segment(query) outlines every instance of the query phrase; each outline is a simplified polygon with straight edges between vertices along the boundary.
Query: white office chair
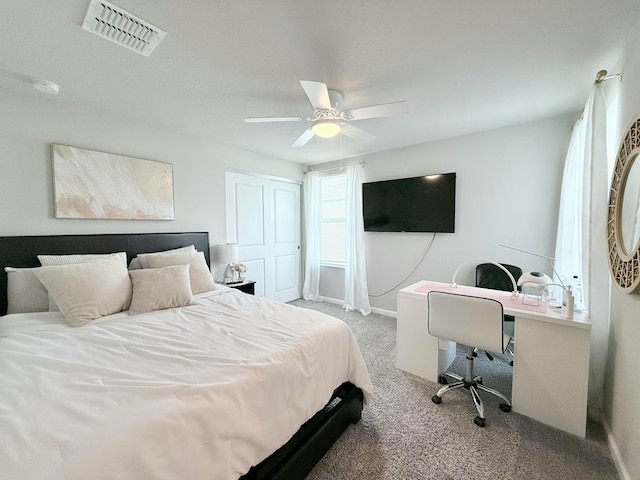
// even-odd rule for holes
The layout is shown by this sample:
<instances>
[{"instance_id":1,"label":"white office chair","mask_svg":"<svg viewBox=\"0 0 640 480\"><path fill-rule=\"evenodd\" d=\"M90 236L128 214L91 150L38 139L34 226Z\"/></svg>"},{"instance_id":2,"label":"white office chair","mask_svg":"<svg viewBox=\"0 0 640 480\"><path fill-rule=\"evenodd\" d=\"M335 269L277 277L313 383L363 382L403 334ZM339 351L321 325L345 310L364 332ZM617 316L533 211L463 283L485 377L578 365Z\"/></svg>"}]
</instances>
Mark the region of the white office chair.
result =
<instances>
[{"instance_id":1,"label":"white office chair","mask_svg":"<svg viewBox=\"0 0 640 480\"><path fill-rule=\"evenodd\" d=\"M441 383L447 383L445 375L457 381L442 387L432 398L433 403L440 404L445 393L451 390L463 387L469 390L479 415L473 419L477 426L484 427L485 423L484 406L477 390L481 390L492 394L504 400L499 406L502 411L511 412L511 403L502 393L484 386L480 377L474 375L474 347L487 351L504 353L510 339L509 335L503 334L503 308L501 303L492 299L468 296L435 291L430 291L428 295L428 328L429 334L435 337L457 342L467 346L467 358L466 373L464 377L452 372L446 371L441 378Z\"/></svg>"}]
</instances>

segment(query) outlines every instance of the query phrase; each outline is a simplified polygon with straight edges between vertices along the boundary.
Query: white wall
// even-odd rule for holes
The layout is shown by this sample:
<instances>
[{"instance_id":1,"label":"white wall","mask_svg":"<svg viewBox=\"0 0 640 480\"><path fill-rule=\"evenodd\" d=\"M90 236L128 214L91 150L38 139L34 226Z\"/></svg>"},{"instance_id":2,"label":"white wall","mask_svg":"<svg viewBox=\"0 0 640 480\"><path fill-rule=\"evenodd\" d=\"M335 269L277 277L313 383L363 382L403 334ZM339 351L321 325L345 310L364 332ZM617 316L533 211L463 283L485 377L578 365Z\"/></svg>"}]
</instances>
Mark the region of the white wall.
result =
<instances>
[{"instance_id":1,"label":"white wall","mask_svg":"<svg viewBox=\"0 0 640 480\"><path fill-rule=\"evenodd\" d=\"M372 307L396 312L397 285L415 268L433 238L433 245L414 273L402 283L401 288L421 279L449 281L457 266L469 260L486 259L520 266L525 270L542 270L551 275L550 267L544 260L501 247L505 244L551 256L554 252L559 192L564 161L573 125L579 114L575 114L381 153L358 158L353 161L365 160L364 181L371 181L452 172L457 172L455 234L441 234L393 233L366 232L368 284ZM321 282L321 295L335 298L343 281L336 279L336 272L323 269L322 275L331 274L332 281ZM475 264L471 264L459 272L459 283L473 284ZM388 294L377 296L391 289Z\"/></svg>"},{"instance_id":2,"label":"white wall","mask_svg":"<svg viewBox=\"0 0 640 480\"><path fill-rule=\"evenodd\" d=\"M344 269L339 267L327 266L322 266L321 269L319 290L321 295L322 296L328 299L335 300L341 303L344 299L345 295L344 274Z\"/></svg>"},{"instance_id":3,"label":"white wall","mask_svg":"<svg viewBox=\"0 0 640 480\"><path fill-rule=\"evenodd\" d=\"M257 172L300 181L302 177L302 165L270 158L185 135L155 129L126 121L126 114L121 118L110 118L88 109L64 104L61 97L44 96L35 91L30 95L0 90L0 235L17 235L197 231L209 231L211 245L226 242L225 221L224 171L228 168ZM50 148L51 142L141 158L173 163L174 169L175 221L130 221L55 219L53 207L53 187Z\"/></svg>"},{"instance_id":4,"label":"white wall","mask_svg":"<svg viewBox=\"0 0 640 480\"><path fill-rule=\"evenodd\" d=\"M640 338L640 293L625 294L613 287L608 359L605 379L605 422L610 430L614 453L622 464L623 474L629 479L640 479L640 383L638 379L638 373ZM623 76L621 90L620 141L630 123L640 116L640 35L629 49L626 61L622 68Z\"/></svg>"}]
</instances>

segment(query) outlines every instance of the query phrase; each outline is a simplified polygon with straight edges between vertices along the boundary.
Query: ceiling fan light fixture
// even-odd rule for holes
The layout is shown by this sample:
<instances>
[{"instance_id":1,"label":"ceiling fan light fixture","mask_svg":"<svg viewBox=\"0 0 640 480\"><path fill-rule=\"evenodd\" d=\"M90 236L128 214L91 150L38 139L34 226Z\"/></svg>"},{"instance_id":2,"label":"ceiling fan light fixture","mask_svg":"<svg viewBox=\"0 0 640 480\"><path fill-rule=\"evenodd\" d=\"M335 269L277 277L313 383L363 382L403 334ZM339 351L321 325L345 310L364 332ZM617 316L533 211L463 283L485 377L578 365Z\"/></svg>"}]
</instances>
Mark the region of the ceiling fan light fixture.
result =
<instances>
[{"instance_id":1,"label":"ceiling fan light fixture","mask_svg":"<svg viewBox=\"0 0 640 480\"><path fill-rule=\"evenodd\" d=\"M375 136L352 125L351 121L371 118L388 117L408 113L408 103L404 101L384 104L371 105L350 110L342 110L342 104L343 96L341 92L327 88L327 85L321 82L301 80L300 83L313 109L313 114L309 117L251 117L243 119L247 123L304 121L312 122L311 126L305 130L291 143L291 147L300 147L305 145L316 136L327 138L332 138L339 134L359 142L366 142L374 140Z\"/></svg>"},{"instance_id":2,"label":"ceiling fan light fixture","mask_svg":"<svg viewBox=\"0 0 640 480\"><path fill-rule=\"evenodd\" d=\"M318 120L314 122L311 128L315 135L325 138L330 138L336 135L340 132L341 128L338 122L334 120Z\"/></svg>"}]
</instances>

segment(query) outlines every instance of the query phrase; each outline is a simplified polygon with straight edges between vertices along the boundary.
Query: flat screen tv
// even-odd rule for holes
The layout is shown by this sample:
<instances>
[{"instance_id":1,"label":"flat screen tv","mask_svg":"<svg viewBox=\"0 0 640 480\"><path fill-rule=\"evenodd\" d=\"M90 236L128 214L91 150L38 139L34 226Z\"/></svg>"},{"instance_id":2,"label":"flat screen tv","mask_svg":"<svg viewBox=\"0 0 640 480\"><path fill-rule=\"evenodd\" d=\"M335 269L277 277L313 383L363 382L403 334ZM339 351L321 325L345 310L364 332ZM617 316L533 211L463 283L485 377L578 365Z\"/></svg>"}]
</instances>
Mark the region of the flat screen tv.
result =
<instances>
[{"instance_id":1,"label":"flat screen tv","mask_svg":"<svg viewBox=\"0 0 640 480\"><path fill-rule=\"evenodd\" d=\"M455 199L456 173L441 174L364 183L363 188L363 207L364 231L389 232L434 232L453 233L455 224Z\"/></svg>"}]
</instances>

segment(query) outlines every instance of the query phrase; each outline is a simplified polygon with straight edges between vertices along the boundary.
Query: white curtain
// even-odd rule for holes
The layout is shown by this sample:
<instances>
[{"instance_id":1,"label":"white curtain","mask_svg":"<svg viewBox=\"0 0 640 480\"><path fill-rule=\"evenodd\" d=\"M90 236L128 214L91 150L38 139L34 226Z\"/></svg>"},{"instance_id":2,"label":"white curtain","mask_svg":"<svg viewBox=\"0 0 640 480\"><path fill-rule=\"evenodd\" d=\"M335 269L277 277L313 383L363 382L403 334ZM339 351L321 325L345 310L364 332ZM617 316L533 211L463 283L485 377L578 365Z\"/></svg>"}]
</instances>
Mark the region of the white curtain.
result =
<instances>
[{"instance_id":1,"label":"white curtain","mask_svg":"<svg viewBox=\"0 0 640 480\"><path fill-rule=\"evenodd\" d=\"M598 420L602 410L604 375L608 350L610 290L610 280L608 270L606 230L608 202L608 176L606 140L606 104L601 85L595 85L587 101L582 116L575 125L567 155L563 175L556 244L556 269L563 282L572 282L575 275L581 283L581 293L576 291L576 307L584 309L588 312L592 325L589 382L589 416Z\"/></svg>"},{"instance_id":2,"label":"white curtain","mask_svg":"<svg viewBox=\"0 0 640 480\"><path fill-rule=\"evenodd\" d=\"M360 164L355 164L347 167L346 205L345 260L345 291L344 308L348 311L356 310L366 316L371 312L368 294L364 237L364 228L362 211L362 177Z\"/></svg>"},{"instance_id":3,"label":"white curtain","mask_svg":"<svg viewBox=\"0 0 640 480\"><path fill-rule=\"evenodd\" d=\"M319 172L315 171L307 171L304 180L303 186L304 190L305 238L305 259L304 264L305 272L302 296L306 300L322 301L319 293L320 271L320 230L321 226L320 221L320 181Z\"/></svg>"},{"instance_id":4,"label":"white curtain","mask_svg":"<svg viewBox=\"0 0 640 480\"><path fill-rule=\"evenodd\" d=\"M565 283L576 274L582 280L583 276L582 267L582 212L585 138L585 122L582 116L574 126L564 167L560 201L555 254L555 268L561 278L553 280ZM576 308L584 308L583 303L580 298L576 298ZM553 295L557 298L563 298L557 295Z\"/></svg>"}]
</instances>

